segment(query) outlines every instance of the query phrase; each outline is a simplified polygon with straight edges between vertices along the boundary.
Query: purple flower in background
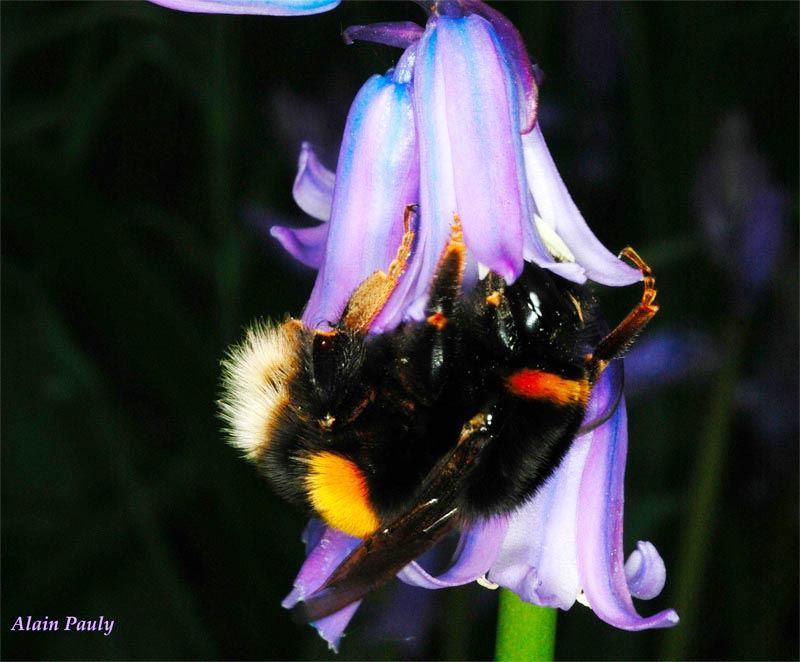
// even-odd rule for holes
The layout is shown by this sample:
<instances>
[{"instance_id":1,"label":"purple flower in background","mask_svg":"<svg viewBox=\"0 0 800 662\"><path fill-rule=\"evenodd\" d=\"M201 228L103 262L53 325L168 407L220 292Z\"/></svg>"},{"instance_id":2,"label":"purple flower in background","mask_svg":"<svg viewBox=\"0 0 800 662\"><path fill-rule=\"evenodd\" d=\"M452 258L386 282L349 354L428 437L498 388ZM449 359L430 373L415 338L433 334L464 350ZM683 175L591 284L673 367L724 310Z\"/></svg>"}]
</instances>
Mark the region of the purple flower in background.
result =
<instances>
[{"instance_id":1,"label":"purple flower in background","mask_svg":"<svg viewBox=\"0 0 800 662\"><path fill-rule=\"evenodd\" d=\"M404 320L421 319L431 279L450 234L453 213L459 213L469 257L464 278L465 288L492 270L511 283L521 274L526 260L580 284L588 279L609 286L625 286L641 280L641 274L617 258L597 240L569 195L537 124L538 83L518 30L501 14L478 0L432 2L425 28L410 22L349 27L345 40L367 40L405 49L395 67L383 75L374 75L363 85L350 108L335 174L321 164L310 145L303 144L293 191L297 204L320 224L300 229L276 226L271 231L285 249L302 263L319 270L302 320L311 327L328 327L340 318L343 307L356 287L374 271L387 269L403 236L402 218L405 205L418 203L414 248L405 273L371 328L373 334L393 329ZM587 422L601 418L614 408L608 421L576 439L560 466L534 497L511 515L478 522L462 532L451 567L438 577L412 562L399 574L401 581L432 590L477 581L502 585L535 604L569 609L577 599L588 605L607 623L630 630L670 626L678 621L672 609L641 618L630 596L647 599L658 596L665 582L665 566L652 544L641 541L626 563L622 547L623 485L628 435L624 400L615 407L622 364L616 362L604 374L590 396ZM308 556L284 604L288 609L316 591L361 541L317 522L310 524L305 534ZM357 608L358 602L314 624L333 650ZM294 4L299 12L333 2L236 3L261 6L263 14L278 5L281 14ZM214 3L168 0L162 3L205 12Z\"/></svg>"},{"instance_id":2,"label":"purple flower in background","mask_svg":"<svg viewBox=\"0 0 800 662\"><path fill-rule=\"evenodd\" d=\"M713 139L697 170L694 193L695 208L714 258L726 271L730 279L739 315L751 314L760 294L781 277L781 266L786 264L788 256L785 251L786 235L787 194L771 179L767 159L759 152L748 117L742 111L728 110L716 125ZM791 315L791 307L783 306L770 317L768 330L752 340L759 359L751 375L741 381L737 389L738 404L748 414L771 454L779 450L778 471L790 465L781 453L787 443L794 445L797 426L797 370L788 357L797 355L796 320L787 321L784 316Z\"/></svg>"},{"instance_id":3,"label":"purple flower in background","mask_svg":"<svg viewBox=\"0 0 800 662\"><path fill-rule=\"evenodd\" d=\"M733 276L742 303L746 303L770 281L777 269L783 236L784 195L770 180L766 161L755 147L749 122L741 112L731 111L724 116L717 127L713 144L698 167L694 193L695 206L714 257Z\"/></svg>"},{"instance_id":4,"label":"purple flower in background","mask_svg":"<svg viewBox=\"0 0 800 662\"><path fill-rule=\"evenodd\" d=\"M695 378L699 379L712 373L718 366L720 359L718 344L714 342L710 334L697 330L677 329L657 331L640 339L625 358L625 390L629 397L637 396Z\"/></svg>"}]
</instances>

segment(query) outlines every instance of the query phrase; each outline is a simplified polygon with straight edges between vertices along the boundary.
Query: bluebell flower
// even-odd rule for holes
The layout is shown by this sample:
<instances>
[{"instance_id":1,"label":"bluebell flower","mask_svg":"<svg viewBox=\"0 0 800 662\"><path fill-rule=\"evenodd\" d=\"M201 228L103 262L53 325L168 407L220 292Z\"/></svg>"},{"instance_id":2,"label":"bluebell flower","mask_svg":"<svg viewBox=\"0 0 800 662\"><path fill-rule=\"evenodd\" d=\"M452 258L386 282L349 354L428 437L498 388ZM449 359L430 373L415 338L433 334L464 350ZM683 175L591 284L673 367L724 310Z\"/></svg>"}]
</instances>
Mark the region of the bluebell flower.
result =
<instances>
[{"instance_id":1,"label":"bluebell flower","mask_svg":"<svg viewBox=\"0 0 800 662\"><path fill-rule=\"evenodd\" d=\"M592 233L560 177L537 120L538 83L520 35L506 17L478 0L429 2L430 15L424 27L408 22L358 26L345 30L345 40L369 40L404 49L396 66L385 74L372 76L358 92L348 115L335 174L321 164L310 145L303 146L293 192L299 206L320 223L307 228L273 227L272 233L292 256L319 271L302 320L311 327L324 328L337 322L351 293L367 276L389 265L401 241L403 210L410 202L419 204L415 245L404 276L370 329L374 334L393 329L405 320L420 319L437 262L450 235L453 213L459 213L468 252L465 288L492 270L512 283L528 261L579 284L588 280L610 286L626 286L641 280L641 274L613 255ZM624 398L614 409L622 367L617 363L608 368L591 394L586 420L596 420L613 409L608 421L576 439L560 466L530 501L513 514L480 521L463 531L451 567L436 577L415 561L400 572L401 581L433 590L473 582L508 587L530 603L567 609L579 600L610 624L628 630L674 626L678 616L670 609L642 618L635 609L631 596L648 599L660 594L666 575L663 561L650 543L641 542L625 562L622 533L627 426ZM361 541L335 529L313 521L304 533L308 555L283 606L289 608L314 593ZM334 650L358 603L314 623L322 636Z\"/></svg>"},{"instance_id":2,"label":"bluebell flower","mask_svg":"<svg viewBox=\"0 0 800 662\"><path fill-rule=\"evenodd\" d=\"M335 176L321 167L309 145L303 145L294 192L298 205L323 222L306 230L273 227L273 233L290 253L321 270L302 319L315 327L336 321L353 288L373 271L386 267L400 239L403 206L419 201L419 237L406 276L372 329L379 333L423 314L426 292L449 231L453 211L460 213L471 260L465 281L473 283L489 269L513 282L528 260L572 280L619 286L637 282L641 275L617 259L593 235L570 196L549 153L519 71L532 71L515 29L492 12L468 13L486 8L476 3L440 4L424 28L360 26L345 33L348 38L378 41L405 49L397 66L385 75L372 77L359 93L350 111ZM637 615L630 597L652 598L665 584L665 567L652 544L641 542L626 563L622 551L623 478L628 437L624 402L606 424L576 440L563 463L534 499L512 516L485 521L464 532L451 568L436 577L414 562L400 573L400 580L433 590L479 580L508 587L530 602L567 609L579 598L610 624L629 629L670 626L678 620L671 609L646 618ZM289 607L315 591L358 541L329 528L323 545L313 548L284 605ZM320 633L334 648L356 606L352 606L317 623ZM588 418L603 412L613 391L614 371L595 388Z\"/></svg>"},{"instance_id":3,"label":"bluebell flower","mask_svg":"<svg viewBox=\"0 0 800 662\"><path fill-rule=\"evenodd\" d=\"M745 115L737 111L728 111L718 124L712 144L699 165L696 175L694 193L695 207L713 257L718 264L725 268L735 284L739 303L747 306L768 285L777 271L783 245L786 196L770 178L767 162L755 146L750 125Z\"/></svg>"},{"instance_id":4,"label":"bluebell flower","mask_svg":"<svg viewBox=\"0 0 800 662\"><path fill-rule=\"evenodd\" d=\"M692 379L700 379L709 375L719 367L720 355L718 345L709 333L694 329L675 328L657 331L640 339L625 358L625 389L627 394L632 397L674 385Z\"/></svg>"},{"instance_id":5,"label":"bluebell flower","mask_svg":"<svg viewBox=\"0 0 800 662\"><path fill-rule=\"evenodd\" d=\"M695 209L714 262L723 269L731 285L730 291L735 300L737 316L746 317L762 302L764 292L781 281L790 257L786 250L788 230L789 196L772 177L768 162L757 146L750 121L742 111L732 109L725 112L717 123L711 143L699 163L695 178L694 197ZM759 335L763 344L756 349L759 358L754 374L742 380L737 389L737 402L750 418L771 452L794 443L797 420L797 372L787 356L796 355L796 334L789 336L782 329L794 328L795 324L775 321L790 313L784 306L771 316L769 331Z\"/></svg>"}]
</instances>

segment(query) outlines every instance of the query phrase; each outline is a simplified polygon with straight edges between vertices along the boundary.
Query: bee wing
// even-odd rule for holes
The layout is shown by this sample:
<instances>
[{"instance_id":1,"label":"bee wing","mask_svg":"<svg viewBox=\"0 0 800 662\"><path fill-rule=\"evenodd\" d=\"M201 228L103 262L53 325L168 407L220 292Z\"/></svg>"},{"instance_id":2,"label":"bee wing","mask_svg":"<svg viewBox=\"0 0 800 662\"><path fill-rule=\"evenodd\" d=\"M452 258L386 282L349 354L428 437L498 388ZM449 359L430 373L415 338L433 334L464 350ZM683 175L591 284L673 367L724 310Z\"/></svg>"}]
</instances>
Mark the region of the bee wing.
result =
<instances>
[{"instance_id":1,"label":"bee wing","mask_svg":"<svg viewBox=\"0 0 800 662\"><path fill-rule=\"evenodd\" d=\"M320 589L304 601L297 603L293 610L294 618L302 622L316 621L337 611L362 598L368 593L386 583L399 573L402 568L425 552L457 525L457 509L453 508L444 512L440 502L434 499L427 503L420 504L411 511L386 526L368 538L348 556Z\"/></svg>"},{"instance_id":2,"label":"bee wing","mask_svg":"<svg viewBox=\"0 0 800 662\"><path fill-rule=\"evenodd\" d=\"M440 461L427 478L417 503L407 512L381 527L350 554L318 591L294 607L293 614L301 622L312 622L329 615L362 598L368 593L386 583L404 567L431 547L462 522L458 505L461 489L482 450L492 438L487 429L464 433L458 446Z\"/></svg>"}]
</instances>

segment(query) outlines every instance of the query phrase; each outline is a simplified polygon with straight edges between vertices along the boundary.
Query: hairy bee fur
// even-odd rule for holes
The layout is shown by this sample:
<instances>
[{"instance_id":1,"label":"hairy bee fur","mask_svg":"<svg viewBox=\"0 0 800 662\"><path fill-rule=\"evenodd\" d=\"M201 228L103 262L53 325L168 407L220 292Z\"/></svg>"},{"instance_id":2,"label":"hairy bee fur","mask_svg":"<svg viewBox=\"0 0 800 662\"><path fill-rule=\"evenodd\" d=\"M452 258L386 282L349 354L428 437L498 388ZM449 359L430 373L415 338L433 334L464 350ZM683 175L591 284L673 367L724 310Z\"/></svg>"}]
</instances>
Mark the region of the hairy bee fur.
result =
<instances>
[{"instance_id":1,"label":"hairy bee fur","mask_svg":"<svg viewBox=\"0 0 800 662\"><path fill-rule=\"evenodd\" d=\"M622 253L643 272L645 291L640 303L610 334L599 318L591 291L530 263L513 285L491 272L468 294L460 290L467 254L457 217L431 286L425 317L382 334L369 334L369 324L385 305L404 269L414 240L406 214L406 236L387 272L374 273L354 291L338 323L330 329L313 329L292 318L280 324L258 323L223 360L223 393L219 404L232 444L254 462L283 498L306 509L328 525L366 540L303 607L305 619L314 620L336 611L382 583L453 528L513 510L533 496L560 463L581 428L592 388L610 362L621 355L657 311L655 283L649 268L631 248Z\"/></svg>"},{"instance_id":2,"label":"hairy bee fur","mask_svg":"<svg viewBox=\"0 0 800 662\"><path fill-rule=\"evenodd\" d=\"M251 460L263 453L269 444L282 411L288 404L288 384L300 369L301 326L297 323L288 321L282 324L259 322L249 328L243 341L231 348L222 362L222 383L223 395L219 402L220 414L226 425L229 442Z\"/></svg>"}]
</instances>

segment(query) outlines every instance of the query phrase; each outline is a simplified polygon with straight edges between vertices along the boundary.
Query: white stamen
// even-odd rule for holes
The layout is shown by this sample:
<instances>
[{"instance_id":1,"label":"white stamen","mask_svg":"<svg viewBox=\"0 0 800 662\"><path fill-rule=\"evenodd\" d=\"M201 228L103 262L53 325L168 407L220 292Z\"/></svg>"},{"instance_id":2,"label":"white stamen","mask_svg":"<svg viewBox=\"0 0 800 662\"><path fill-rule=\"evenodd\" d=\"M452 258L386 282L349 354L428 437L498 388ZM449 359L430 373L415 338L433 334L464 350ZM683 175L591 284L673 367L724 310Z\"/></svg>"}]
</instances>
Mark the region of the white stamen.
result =
<instances>
[{"instance_id":1,"label":"white stamen","mask_svg":"<svg viewBox=\"0 0 800 662\"><path fill-rule=\"evenodd\" d=\"M534 223L541 239L552 256L558 260L564 262L576 262L575 257L553 228L548 225L538 214L534 214Z\"/></svg>"},{"instance_id":2,"label":"white stamen","mask_svg":"<svg viewBox=\"0 0 800 662\"><path fill-rule=\"evenodd\" d=\"M478 271L479 279L482 280L486 278L490 271L489 267L479 262L478 263Z\"/></svg>"},{"instance_id":3,"label":"white stamen","mask_svg":"<svg viewBox=\"0 0 800 662\"><path fill-rule=\"evenodd\" d=\"M583 590L581 590L576 597L576 601L585 606L591 609L591 605L590 605L586 596Z\"/></svg>"},{"instance_id":4,"label":"white stamen","mask_svg":"<svg viewBox=\"0 0 800 662\"><path fill-rule=\"evenodd\" d=\"M476 578L476 582L481 586L490 590L497 590L499 587L499 585L489 580L486 575Z\"/></svg>"}]
</instances>

